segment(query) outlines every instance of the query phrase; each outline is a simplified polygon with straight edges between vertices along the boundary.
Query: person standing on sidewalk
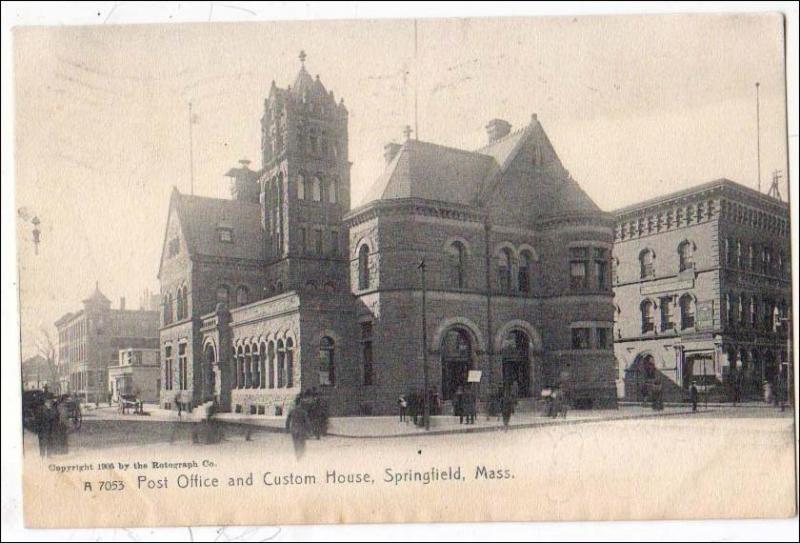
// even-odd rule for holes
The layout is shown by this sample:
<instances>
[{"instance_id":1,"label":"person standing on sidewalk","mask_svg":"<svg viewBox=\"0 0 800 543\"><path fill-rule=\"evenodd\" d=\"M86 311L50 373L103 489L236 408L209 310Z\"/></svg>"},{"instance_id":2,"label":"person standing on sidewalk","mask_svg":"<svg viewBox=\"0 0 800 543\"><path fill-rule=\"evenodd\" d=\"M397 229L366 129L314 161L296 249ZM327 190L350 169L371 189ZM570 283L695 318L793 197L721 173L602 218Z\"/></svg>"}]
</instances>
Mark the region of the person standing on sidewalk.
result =
<instances>
[{"instance_id":1,"label":"person standing on sidewalk","mask_svg":"<svg viewBox=\"0 0 800 543\"><path fill-rule=\"evenodd\" d=\"M453 405L454 407L454 415L459 418L459 424L463 424L465 417L465 392L463 387L459 386L455 393Z\"/></svg>"},{"instance_id":2,"label":"person standing on sidewalk","mask_svg":"<svg viewBox=\"0 0 800 543\"><path fill-rule=\"evenodd\" d=\"M408 402L405 397L405 396L401 394L398 399L400 422L404 422L408 423L407 416L406 417L408 406Z\"/></svg>"},{"instance_id":3,"label":"person standing on sidewalk","mask_svg":"<svg viewBox=\"0 0 800 543\"><path fill-rule=\"evenodd\" d=\"M693 380L690 389L690 398L692 405L692 412L697 412L697 409L699 393L695 382Z\"/></svg>"},{"instance_id":4,"label":"person standing on sidewalk","mask_svg":"<svg viewBox=\"0 0 800 543\"><path fill-rule=\"evenodd\" d=\"M308 428L309 422L307 413L302 398L297 398L295 402L295 406L288 417L288 425L294 447L295 455L298 460L304 455L308 433Z\"/></svg>"},{"instance_id":5,"label":"person standing on sidewalk","mask_svg":"<svg viewBox=\"0 0 800 543\"><path fill-rule=\"evenodd\" d=\"M506 389L503 394L501 401L501 413L503 422L504 430L508 430L509 425L511 416L514 411L514 399L510 391L511 390Z\"/></svg>"}]
</instances>

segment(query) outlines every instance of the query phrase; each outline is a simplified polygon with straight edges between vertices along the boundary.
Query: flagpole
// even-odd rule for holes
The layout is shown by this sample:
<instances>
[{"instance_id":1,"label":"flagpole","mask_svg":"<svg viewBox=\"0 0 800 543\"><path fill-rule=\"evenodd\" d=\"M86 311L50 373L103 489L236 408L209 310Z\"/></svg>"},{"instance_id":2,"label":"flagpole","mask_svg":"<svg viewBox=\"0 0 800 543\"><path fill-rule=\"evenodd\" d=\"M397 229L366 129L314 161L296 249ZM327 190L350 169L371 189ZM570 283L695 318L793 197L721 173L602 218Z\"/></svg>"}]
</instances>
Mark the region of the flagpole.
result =
<instances>
[{"instance_id":1,"label":"flagpole","mask_svg":"<svg viewBox=\"0 0 800 543\"><path fill-rule=\"evenodd\" d=\"M193 195L194 193L193 186L194 182L193 159L193 130L192 126L193 124L192 103L190 102L188 103L189 113L189 132L190 154L190 194Z\"/></svg>"}]
</instances>

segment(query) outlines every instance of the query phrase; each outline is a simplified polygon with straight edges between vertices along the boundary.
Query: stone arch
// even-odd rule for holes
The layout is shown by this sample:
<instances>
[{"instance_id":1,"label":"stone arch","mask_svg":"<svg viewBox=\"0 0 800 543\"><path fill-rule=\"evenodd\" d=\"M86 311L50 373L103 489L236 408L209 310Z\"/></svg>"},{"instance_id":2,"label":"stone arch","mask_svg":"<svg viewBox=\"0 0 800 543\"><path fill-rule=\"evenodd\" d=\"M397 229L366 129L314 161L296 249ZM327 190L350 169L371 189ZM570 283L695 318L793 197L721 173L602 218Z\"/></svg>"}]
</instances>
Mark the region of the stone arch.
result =
<instances>
[{"instance_id":1,"label":"stone arch","mask_svg":"<svg viewBox=\"0 0 800 543\"><path fill-rule=\"evenodd\" d=\"M539 262L539 257L538 253L534 247L526 243L522 243L519 247L519 252L520 254L526 251L530 253L531 257L534 262Z\"/></svg>"},{"instance_id":2,"label":"stone arch","mask_svg":"<svg viewBox=\"0 0 800 543\"><path fill-rule=\"evenodd\" d=\"M518 258L518 251L516 247L509 241L501 241L495 245L494 249L493 254L495 258L499 258L502 250L507 248L511 253L512 258L515 262Z\"/></svg>"},{"instance_id":3,"label":"stone arch","mask_svg":"<svg viewBox=\"0 0 800 543\"><path fill-rule=\"evenodd\" d=\"M527 334L531 341L534 353L540 353L543 349L543 345L540 332L535 327L526 321L518 319L508 321L499 328L494 339L494 348L495 352L500 352L505 338L509 333L515 330L520 330Z\"/></svg>"},{"instance_id":4,"label":"stone arch","mask_svg":"<svg viewBox=\"0 0 800 543\"><path fill-rule=\"evenodd\" d=\"M429 352L435 353L439 353L444 336L452 327L460 327L466 330L470 334L475 346L475 354L480 354L486 351L486 344L479 327L469 319L464 317L453 317L442 320L432 337L429 347Z\"/></svg>"},{"instance_id":5,"label":"stone arch","mask_svg":"<svg viewBox=\"0 0 800 543\"><path fill-rule=\"evenodd\" d=\"M443 246L443 251L447 251L448 248L455 242L461 243L465 250L466 256L472 256L472 251L471 244L464 238L460 236L450 236L445 242Z\"/></svg>"}]
</instances>

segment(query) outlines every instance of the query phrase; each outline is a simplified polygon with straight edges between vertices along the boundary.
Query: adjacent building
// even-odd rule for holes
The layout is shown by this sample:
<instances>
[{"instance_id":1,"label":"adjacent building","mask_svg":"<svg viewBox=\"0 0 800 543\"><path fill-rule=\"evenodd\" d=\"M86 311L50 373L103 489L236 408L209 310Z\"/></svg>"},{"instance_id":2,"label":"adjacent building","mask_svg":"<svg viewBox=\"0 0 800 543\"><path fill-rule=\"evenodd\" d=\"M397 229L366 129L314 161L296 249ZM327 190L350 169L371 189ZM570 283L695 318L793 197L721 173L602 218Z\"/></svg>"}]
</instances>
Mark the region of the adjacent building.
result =
<instances>
[{"instance_id":1,"label":"adjacent building","mask_svg":"<svg viewBox=\"0 0 800 543\"><path fill-rule=\"evenodd\" d=\"M56 374L54 362L38 354L21 361L21 381L23 390L40 390L46 387L51 391L55 390L56 383Z\"/></svg>"},{"instance_id":2,"label":"adjacent building","mask_svg":"<svg viewBox=\"0 0 800 543\"><path fill-rule=\"evenodd\" d=\"M64 315L54 323L58 332L57 365L61 392L75 394L89 401L107 401L108 392L108 367L118 365L119 350L130 348L158 348L159 312L142 309L135 310L127 309L123 297L118 308L111 308L111 303L96 286L94 292L84 301L82 309Z\"/></svg>"},{"instance_id":3,"label":"adjacent building","mask_svg":"<svg viewBox=\"0 0 800 543\"><path fill-rule=\"evenodd\" d=\"M158 403L160 398L161 374L159 348L127 348L119 351L118 364L108 368L108 389L112 396L112 401L119 401L121 395L131 395L147 403Z\"/></svg>"},{"instance_id":4,"label":"adjacent building","mask_svg":"<svg viewBox=\"0 0 800 543\"><path fill-rule=\"evenodd\" d=\"M613 264L615 303L615 351L619 366L620 392L627 400L645 399L654 383L661 382L666 398L684 399L692 382L708 389L713 397L731 397L737 388L743 397L763 397L764 388L787 382L787 335L791 302L789 204L726 179L722 179L617 210Z\"/></svg>"},{"instance_id":5,"label":"adjacent building","mask_svg":"<svg viewBox=\"0 0 800 543\"><path fill-rule=\"evenodd\" d=\"M467 385L469 370L479 370L478 392L484 400L506 387L523 399L557 383L569 388L577 405L614 406L616 373L612 332L614 308L610 266L614 218L599 209L564 168L536 116L516 130L499 118L487 123L487 145L472 151L416 140L407 129L404 141L384 146L385 171L374 183L365 204L351 210L347 108L302 66L292 86L283 89L272 83L261 120L261 169L251 170L246 160L226 174L233 180L231 200L171 193L159 273L161 288L161 406L187 409L214 398L222 410L255 415L283 415L299 391L316 388L336 414L374 414L394 412L398 395L422 391L426 381L447 407L457 388Z\"/></svg>"}]
</instances>

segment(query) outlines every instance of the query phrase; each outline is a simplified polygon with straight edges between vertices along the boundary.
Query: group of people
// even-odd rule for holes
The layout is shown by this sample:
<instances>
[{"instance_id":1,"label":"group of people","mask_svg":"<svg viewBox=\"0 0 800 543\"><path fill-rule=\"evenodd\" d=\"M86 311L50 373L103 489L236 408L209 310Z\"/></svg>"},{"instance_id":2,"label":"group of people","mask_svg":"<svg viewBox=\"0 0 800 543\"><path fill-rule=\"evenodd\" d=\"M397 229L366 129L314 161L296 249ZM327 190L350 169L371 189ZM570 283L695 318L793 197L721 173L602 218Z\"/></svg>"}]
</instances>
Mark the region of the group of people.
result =
<instances>
[{"instance_id":1,"label":"group of people","mask_svg":"<svg viewBox=\"0 0 800 543\"><path fill-rule=\"evenodd\" d=\"M302 392L295 399L294 406L288 415L286 421L287 428L292 438L296 456L299 460L303 456L307 439L312 436L318 439L327 434L327 429L329 416L327 403L320 396L316 387Z\"/></svg>"},{"instance_id":2,"label":"group of people","mask_svg":"<svg viewBox=\"0 0 800 543\"><path fill-rule=\"evenodd\" d=\"M39 451L41 458L59 454L66 454L68 450L69 417L64 400L50 397L46 399L42 405L38 407L35 418L35 431L38 438Z\"/></svg>"},{"instance_id":3,"label":"group of people","mask_svg":"<svg viewBox=\"0 0 800 543\"><path fill-rule=\"evenodd\" d=\"M424 424L425 406L425 397L423 393L417 392L412 392L400 396L397 401L399 412L400 422L412 422L419 427ZM441 413L441 403L439 395L433 388L428 391L428 416L434 416Z\"/></svg>"},{"instance_id":4,"label":"group of people","mask_svg":"<svg viewBox=\"0 0 800 543\"><path fill-rule=\"evenodd\" d=\"M454 397L454 414L459 417L459 424L474 424L477 412L477 398L475 393L471 387L466 388L459 386Z\"/></svg>"}]
</instances>

